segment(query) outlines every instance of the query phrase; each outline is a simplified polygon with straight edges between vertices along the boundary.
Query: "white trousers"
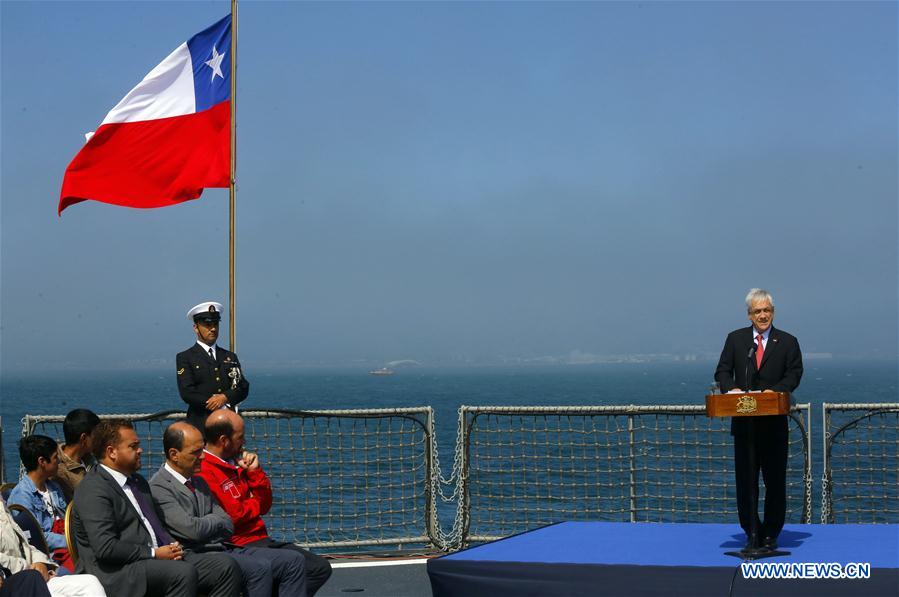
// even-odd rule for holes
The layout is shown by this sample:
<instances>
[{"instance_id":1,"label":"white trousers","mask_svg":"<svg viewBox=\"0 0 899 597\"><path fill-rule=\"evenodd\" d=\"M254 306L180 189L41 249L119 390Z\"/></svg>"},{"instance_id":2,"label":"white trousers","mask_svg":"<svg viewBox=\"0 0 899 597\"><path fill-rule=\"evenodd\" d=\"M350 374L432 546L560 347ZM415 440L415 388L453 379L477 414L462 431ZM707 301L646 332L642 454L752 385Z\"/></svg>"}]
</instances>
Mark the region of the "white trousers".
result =
<instances>
[{"instance_id":1,"label":"white trousers","mask_svg":"<svg viewBox=\"0 0 899 597\"><path fill-rule=\"evenodd\" d=\"M71 574L60 577L58 576L53 577L48 581L47 585L50 592L53 597L106 597L106 593L99 581L95 576L87 574Z\"/></svg>"}]
</instances>

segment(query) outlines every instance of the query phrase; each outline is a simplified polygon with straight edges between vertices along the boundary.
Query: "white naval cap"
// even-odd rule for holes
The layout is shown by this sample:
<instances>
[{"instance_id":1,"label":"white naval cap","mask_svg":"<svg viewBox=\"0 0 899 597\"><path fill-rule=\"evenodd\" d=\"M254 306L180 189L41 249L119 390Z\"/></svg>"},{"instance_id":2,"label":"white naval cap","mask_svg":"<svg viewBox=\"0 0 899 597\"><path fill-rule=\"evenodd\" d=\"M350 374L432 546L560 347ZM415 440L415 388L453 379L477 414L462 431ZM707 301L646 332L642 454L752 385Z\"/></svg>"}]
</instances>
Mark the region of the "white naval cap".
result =
<instances>
[{"instance_id":1,"label":"white naval cap","mask_svg":"<svg viewBox=\"0 0 899 597\"><path fill-rule=\"evenodd\" d=\"M203 302L190 309L187 314L187 318L195 322L203 320L206 321L219 321L221 317L221 313L223 309L222 304L217 302Z\"/></svg>"}]
</instances>

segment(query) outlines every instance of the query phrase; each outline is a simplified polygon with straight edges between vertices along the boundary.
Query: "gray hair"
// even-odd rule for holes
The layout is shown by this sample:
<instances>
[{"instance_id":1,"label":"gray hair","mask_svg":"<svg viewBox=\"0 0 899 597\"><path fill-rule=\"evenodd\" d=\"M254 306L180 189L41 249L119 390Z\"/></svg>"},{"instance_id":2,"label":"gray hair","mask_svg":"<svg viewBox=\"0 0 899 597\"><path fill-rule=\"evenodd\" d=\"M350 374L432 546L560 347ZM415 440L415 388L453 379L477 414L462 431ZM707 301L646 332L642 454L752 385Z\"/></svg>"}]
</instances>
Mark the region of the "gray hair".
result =
<instances>
[{"instance_id":1,"label":"gray hair","mask_svg":"<svg viewBox=\"0 0 899 597\"><path fill-rule=\"evenodd\" d=\"M772 295L764 289L758 288L752 288L746 296L745 301L748 310L751 310L753 302L761 301L765 301L769 302L773 309L774 306L774 300Z\"/></svg>"}]
</instances>

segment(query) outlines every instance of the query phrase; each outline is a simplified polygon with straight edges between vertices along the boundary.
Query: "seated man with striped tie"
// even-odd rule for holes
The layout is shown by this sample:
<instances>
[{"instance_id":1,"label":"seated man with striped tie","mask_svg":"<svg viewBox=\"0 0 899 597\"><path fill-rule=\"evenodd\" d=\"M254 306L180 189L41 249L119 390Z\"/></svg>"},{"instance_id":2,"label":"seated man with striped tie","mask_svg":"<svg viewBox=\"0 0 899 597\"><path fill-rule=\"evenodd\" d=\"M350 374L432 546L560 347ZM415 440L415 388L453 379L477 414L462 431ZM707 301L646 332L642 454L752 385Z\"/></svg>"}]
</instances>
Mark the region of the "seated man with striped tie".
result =
<instances>
[{"instance_id":1,"label":"seated man with striped tie","mask_svg":"<svg viewBox=\"0 0 899 597\"><path fill-rule=\"evenodd\" d=\"M305 563L302 554L291 550L272 549L261 547L240 547L226 542L233 534L234 526L229 516L218 503L204 480L196 475L204 457L205 442L199 430L185 420L170 425L164 432L163 443L166 461L150 480L152 496L162 510L168 531L188 549L199 552L224 551L235 559L243 572L247 597L306 597Z\"/></svg>"},{"instance_id":2,"label":"seated man with striped tie","mask_svg":"<svg viewBox=\"0 0 899 597\"><path fill-rule=\"evenodd\" d=\"M140 469L142 450L139 439L131 423L122 419L102 420L93 432L93 448L99 465L88 473L76 489L74 499L74 533L79 557L76 570L96 575L109 596L138 597L143 596L194 597L201 592L211 597L239 597L243 584L242 572L236 562L225 553L197 553L186 550L165 531L162 513L154 504L147 481L136 472Z\"/></svg>"}]
</instances>

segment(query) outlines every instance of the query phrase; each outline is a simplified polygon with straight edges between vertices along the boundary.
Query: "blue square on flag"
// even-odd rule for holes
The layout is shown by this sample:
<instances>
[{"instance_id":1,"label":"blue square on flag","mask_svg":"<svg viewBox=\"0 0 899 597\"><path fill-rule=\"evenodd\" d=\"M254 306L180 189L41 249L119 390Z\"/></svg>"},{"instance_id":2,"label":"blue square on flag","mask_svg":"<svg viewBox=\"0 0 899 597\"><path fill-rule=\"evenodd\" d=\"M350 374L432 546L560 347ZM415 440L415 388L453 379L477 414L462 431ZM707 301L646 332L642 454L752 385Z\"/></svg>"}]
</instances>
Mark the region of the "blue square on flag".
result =
<instances>
[{"instance_id":1,"label":"blue square on flag","mask_svg":"<svg viewBox=\"0 0 899 597\"><path fill-rule=\"evenodd\" d=\"M192 63L197 113L230 98L231 41L231 14L189 39L187 43Z\"/></svg>"}]
</instances>

